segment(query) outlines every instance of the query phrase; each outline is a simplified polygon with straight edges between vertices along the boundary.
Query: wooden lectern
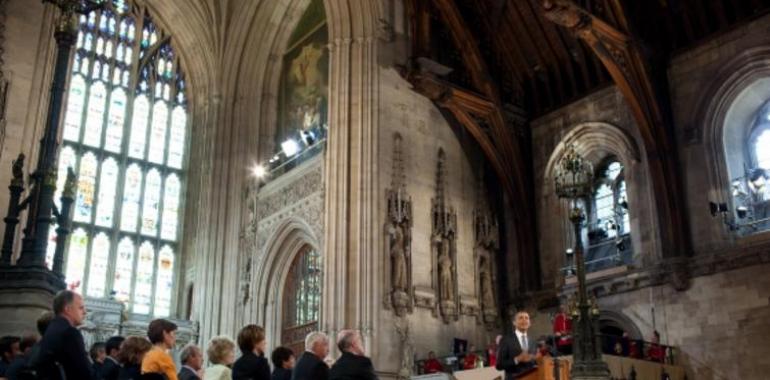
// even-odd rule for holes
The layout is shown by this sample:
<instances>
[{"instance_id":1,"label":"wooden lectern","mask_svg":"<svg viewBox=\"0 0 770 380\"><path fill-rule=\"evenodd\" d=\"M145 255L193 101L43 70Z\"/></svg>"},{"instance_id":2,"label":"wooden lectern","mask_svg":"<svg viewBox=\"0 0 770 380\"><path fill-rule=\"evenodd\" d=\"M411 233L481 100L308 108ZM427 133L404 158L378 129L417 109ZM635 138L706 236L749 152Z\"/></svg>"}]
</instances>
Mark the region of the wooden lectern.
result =
<instances>
[{"instance_id":1,"label":"wooden lectern","mask_svg":"<svg viewBox=\"0 0 770 380\"><path fill-rule=\"evenodd\" d=\"M551 357L543 357L537 361L538 367L533 369L518 378L522 380L566 380L570 379L570 368L571 364L569 360L563 359L558 360L559 364L558 371L555 371L555 360Z\"/></svg>"}]
</instances>

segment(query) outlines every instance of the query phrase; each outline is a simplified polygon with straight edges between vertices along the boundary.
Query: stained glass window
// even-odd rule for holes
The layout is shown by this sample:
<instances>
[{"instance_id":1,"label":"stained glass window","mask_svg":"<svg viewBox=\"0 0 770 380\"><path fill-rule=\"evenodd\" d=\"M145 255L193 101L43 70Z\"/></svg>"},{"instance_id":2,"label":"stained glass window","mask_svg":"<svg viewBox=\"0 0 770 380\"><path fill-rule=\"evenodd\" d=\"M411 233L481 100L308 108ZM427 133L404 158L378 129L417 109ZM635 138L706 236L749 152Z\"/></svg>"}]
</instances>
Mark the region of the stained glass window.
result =
<instances>
[{"instance_id":1,"label":"stained glass window","mask_svg":"<svg viewBox=\"0 0 770 380\"><path fill-rule=\"evenodd\" d=\"M154 260L155 254L154 249L149 242L144 242L140 247L136 275L136 281L133 299L133 311L140 314L149 314L151 308L153 279L154 271Z\"/></svg>"},{"instance_id":2,"label":"stained glass window","mask_svg":"<svg viewBox=\"0 0 770 380\"><path fill-rule=\"evenodd\" d=\"M622 164L611 157L610 159L605 160L596 183L592 205L592 216L590 225L589 238L593 242L616 237L630 232L629 219L627 208L627 196Z\"/></svg>"},{"instance_id":3,"label":"stained glass window","mask_svg":"<svg viewBox=\"0 0 770 380\"><path fill-rule=\"evenodd\" d=\"M187 106L183 72L171 38L153 23L145 5L128 0L106 0L105 8L79 18L79 32L64 109L63 142L59 155L56 202L58 208L68 168L72 168L78 176L76 196L73 206L73 230L65 255L65 276L70 286L81 286L80 290L91 297L112 297L126 304L128 312L169 316L174 309L175 261L182 206L187 129ZM52 265L55 236L52 232L47 258L48 266Z\"/></svg>"},{"instance_id":4,"label":"stained glass window","mask_svg":"<svg viewBox=\"0 0 770 380\"><path fill-rule=\"evenodd\" d=\"M87 287L87 295L93 297L104 297L106 280L109 261L110 241L108 236L102 232L97 234L93 241L91 251L91 260L89 264L89 271Z\"/></svg>"},{"instance_id":5,"label":"stained glass window","mask_svg":"<svg viewBox=\"0 0 770 380\"><path fill-rule=\"evenodd\" d=\"M171 304L171 297L173 289L174 257L174 253L170 246L166 245L160 250L158 261L157 280L155 294L155 304L154 315L159 316L168 316Z\"/></svg>"},{"instance_id":6,"label":"stained glass window","mask_svg":"<svg viewBox=\"0 0 770 380\"><path fill-rule=\"evenodd\" d=\"M85 230L82 228L78 228L71 234L69 248L67 253L67 257L65 273L65 279L68 287L77 289L81 286L83 279L88 253L88 237Z\"/></svg>"}]
</instances>

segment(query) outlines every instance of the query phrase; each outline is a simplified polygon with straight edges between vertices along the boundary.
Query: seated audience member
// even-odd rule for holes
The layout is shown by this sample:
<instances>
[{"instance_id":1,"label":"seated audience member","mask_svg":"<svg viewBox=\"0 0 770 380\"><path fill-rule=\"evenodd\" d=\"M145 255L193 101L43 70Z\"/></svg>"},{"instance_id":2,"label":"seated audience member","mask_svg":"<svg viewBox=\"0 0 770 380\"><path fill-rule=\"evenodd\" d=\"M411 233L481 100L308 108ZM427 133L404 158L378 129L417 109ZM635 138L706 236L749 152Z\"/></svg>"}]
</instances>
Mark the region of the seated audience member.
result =
<instances>
[{"instance_id":1,"label":"seated audience member","mask_svg":"<svg viewBox=\"0 0 770 380\"><path fill-rule=\"evenodd\" d=\"M69 379L91 379L92 373L90 364L82 335L77 328L85 319L86 311L83 299L79 294L69 290L61 290L53 299L53 309L55 316L46 329L45 333L39 345L39 355L30 361L30 366L36 369L39 377L49 379L59 379L62 372Z\"/></svg>"},{"instance_id":2,"label":"seated audience member","mask_svg":"<svg viewBox=\"0 0 770 380\"><path fill-rule=\"evenodd\" d=\"M648 360L654 361L662 363L665 361L665 348L659 344L660 338L660 334L655 330L652 341L648 349L647 356Z\"/></svg>"},{"instance_id":3,"label":"seated audience member","mask_svg":"<svg viewBox=\"0 0 770 380\"><path fill-rule=\"evenodd\" d=\"M362 337L359 331L355 330L342 330L338 335L337 345L342 355L334 364L329 371L329 380L377 380L371 359L365 356Z\"/></svg>"},{"instance_id":4,"label":"seated audience member","mask_svg":"<svg viewBox=\"0 0 770 380\"><path fill-rule=\"evenodd\" d=\"M229 337L222 336L212 338L208 345L207 351L208 359L212 366L205 369L203 380L228 380L232 379L232 370L230 369L235 359L235 344Z\"/></svg>"},{"instance_id":5,"label":"seated audience member","mask_svg":"<svg viewBox=\"0 0 770 380\"><path fill-rule=\"evenodd\" d=\"M145 355L141 365L141 370L142 374L151 373L158 373L165 374L168 380L177 380L177 371L173 360L167 351L174 347L176 340L176 335L177 325L164 319L157 319L150 322L148 329L148 338L154 347Z\"/></svg>"},{"instance_id":6,"label":"seated audience member","mask_svg":"<svg viewBox=\"0 0 770 380\"><path fill-rule=\"evenodd\" d=\"M105 344L105 348L106 356L101 371L101 379L106 380L117 380L120 372L120 365L118 359L118 354L119 354L121 345L125 338L118 336L114 336L109 338Z\"/></svg>"},{"instance_id":7,"label":"seated audience member","mask_svg":"<svg viewBox=\"0 0 770 380\"><path fill-rule=\"evenodd\" d=\"M20 352L19 344L20 342L20 338L15 336L5 336L0 339L0 378L4 377L6 376L6 372L11 363L14 359Z\"/></svg>"},{"instance_id":8,"label":"seated audience member","mask_svg":"<svg viewBox=\"0 0 770 380\"><path fill-rule=\"evenodd\" d=\"M119 369L118 380L138 380L142 379L141 368L145 355L154 347L146 338L137 336L129 336L121 343L117 358L122 366Z\"/></svg>"},{"instance_id":9,"label":"seated audience member","mask_svg":"<svg viewBox=\"0 0 770 380\"><path fill-rule=\"evenodd\" d=\"M27 367L28 359L33 347L38 343L38 337L35 335L28 335L21 338L19 344L20 354L16 356L7 369L5 377L11 380L19 380L24 371Z\"/></svg>"},{"instance_id":10,"label":"seated audience member","mask_svg":"<svg viewBox=\"0 0 770 380\"><path fill-rule=\"evenodd\" d=\"M91 348L89 350L89 355L92 365L92 372L95 379L102 379L102 369L106 355L104 342L97 342L92 344Z\"/></svg>"},{"instance_id":11,"label":"seated audience member","mask_svg":"<svg viewBox=\"0 0 770 380\"><path fill-rule=\"evenodd\" d=\"M246 326L239 332L237 342L242 355L234 364L232 370L232 380L270 380L270 369L268 361L264 356L266 348L265 332L263 328L256 325L252 324Z\"/></svg>"},{"instance_id":12,"label":"seated audience member","mask_svg":"<svg viewBox=\"0 0 770 380\"><path fill-rule=\"evenodd\" d=\"M291 380L327 380L329 377L329 367L324 361L329 352L329 341L327 335L320 331L316 331L307 335L305 341L305 352L299 357L293 370Z\"/></svg>"},{"instance_id":13,"label":"seated audience member","mask_svg":"<svg viewBox=\"0 0 770 380\"><path fill-rule=\"evenodd\" d=\"M477 363L480 359L475 352L475 346L470 344L468 352L463 359L463 363L462 368L465 370L473 369L477 367L478 363Z\"/></svg>"},{"instance_id":14,"label":"seated audience member","mask_svg":"<svg viewBox=\"0 0 770 380\"><path fill-rule=\"evenodd\" d=\"M292 369L295 364L295 357L291 349L281 346L275 349L272 353L271 358L274 368L271 378L271 380L291 380Z\"/></svg>"},{"instance_id":15,"label":"seated audience member","mask_svg":"<svg viewBox=\"0 0 770 380\"><path fill-rule=\"evenodd\" d=\"M199 347L193 344L187 344L182 350L180 354L180 360L182 367L179 372L178 377L179 380L201 380L202 376L203 355Z\"/></svg>"},{"instance_id":16,"label":"seated audience member","mask_svg":"<svg viewBox=\"0 0 770 380\"><path fill-rule=\"evenodd\" d=\"M429 374L443 372L443 367L440 362L436 359L434 350L428 353L428 359L424 363L424 373Z\"/></svg>"}]
</instances>

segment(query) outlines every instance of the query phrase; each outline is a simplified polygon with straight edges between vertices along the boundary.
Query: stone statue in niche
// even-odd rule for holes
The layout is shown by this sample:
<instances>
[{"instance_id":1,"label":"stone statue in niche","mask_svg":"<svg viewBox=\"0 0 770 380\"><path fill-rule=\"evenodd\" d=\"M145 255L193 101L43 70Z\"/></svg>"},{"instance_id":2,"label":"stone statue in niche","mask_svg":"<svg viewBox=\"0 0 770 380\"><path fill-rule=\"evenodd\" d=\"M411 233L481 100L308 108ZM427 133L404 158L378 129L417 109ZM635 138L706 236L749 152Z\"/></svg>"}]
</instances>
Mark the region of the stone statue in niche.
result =
<instances>
[{"instance_id":1,"label":"stone statue in niche","mask_svg":"<svg viewBox=\"0 0 770 380\"><path fill-rule=\"evenodd\" d=\"M453 263L449 251L449 245L447 241L442 241L439 251L441 252L438 257L439 273L439 279L440 299L442 302L454 300L453 277Z\"/></svg>"},{"instance_id":2,"label":"stone statue in niche","mask_svg":"<svg viewBox=\"0 0 770 380\"><path fill-rule=\"evenodd\" d=\"M386 307L392 306L397 316L404 316L413 309L413 301L411 275L411 229L412 225L411 200L406 191L405 171L402 150L402 138L397 132L394 137L393 169L391 187L387 192L388 212L388 220L386 225L389 259L389 278L391 282L389 289L389 300L385 302Z\"/></svg>"},{"instance_id":3,"label":"stone statue in niche","mask_svg":"<svg viewBox=\"0 0 770 380\"><path fill-rule=\"evenodd\" d=\"M459 319L458 307L459 301L457 286L456 248L457 216L455 210L447 204L445 197L446 182L445 155L443 149L439 149L436 182L436 195L432 200L432 228L431 249L434 265L434 287L438 294L438 304L440 313L445 323Z\"/></svg>"},{"instance_id":4,"label":"stone statue in niche","mask_svg":"<svg viewBox=\"0 0 770 380\"><path fill-rule=\"evenodd\" d=\"M408 285L406 271L406 262L404 240L404 234L400 225L396 224L393 228L391 233L392 237L391 255L392 271L392 279L394 291L406 291Z\"/></svg>"},{"instance_id":5,"label":"stone statue in niche","mask_svg":"<svg viewBox=\"0 0 770 380\"><path fill-rule=\"evenodd\" d=\"M495 294L495 287L494 254L499 246L499 228L497 220L490 210L486 197L487 192L483 185L483 181L479 181L477 208L474 212L475 255L477 264L479 301L481 310L481 319L488 329L494 329L498 319L498 312Z\"/></svg>"}]
</instances>

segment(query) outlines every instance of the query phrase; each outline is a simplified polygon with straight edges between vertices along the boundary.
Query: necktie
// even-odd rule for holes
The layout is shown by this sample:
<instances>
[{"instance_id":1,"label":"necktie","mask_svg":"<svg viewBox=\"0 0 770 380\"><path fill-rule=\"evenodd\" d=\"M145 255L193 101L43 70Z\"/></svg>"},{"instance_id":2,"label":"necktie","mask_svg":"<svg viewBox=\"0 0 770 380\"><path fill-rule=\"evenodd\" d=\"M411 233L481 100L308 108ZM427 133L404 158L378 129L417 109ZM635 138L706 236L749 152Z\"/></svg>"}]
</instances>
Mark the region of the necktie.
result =
<instances>
[{"instance_id":1,"label":"necktie","mask_svg":"<svg viewBox=\"0 0 770 380\"><path fill-rule=\"evenodd\" d=\"M522 334L522 351L527 352L528 350L528 346L527 337L525 333L523 336Z\"/></svg>"}]
</instances>

